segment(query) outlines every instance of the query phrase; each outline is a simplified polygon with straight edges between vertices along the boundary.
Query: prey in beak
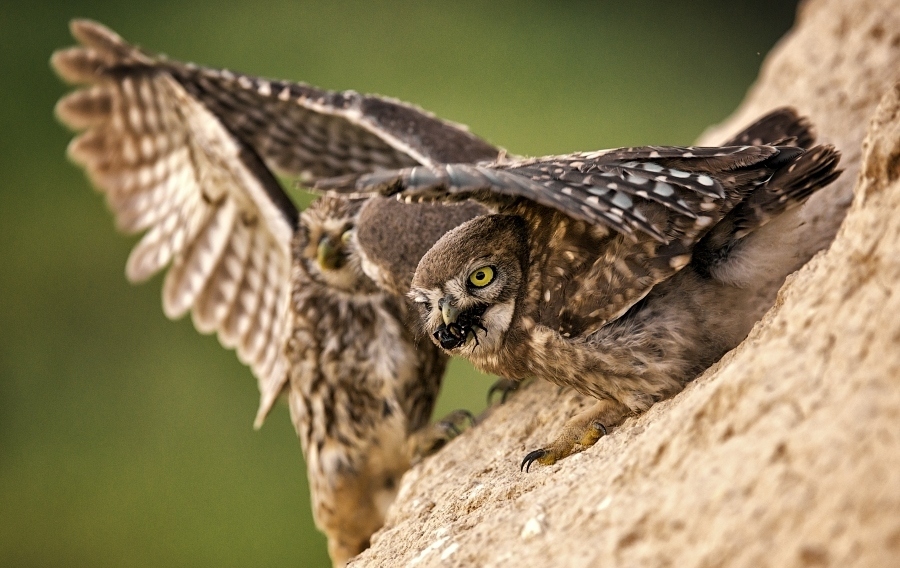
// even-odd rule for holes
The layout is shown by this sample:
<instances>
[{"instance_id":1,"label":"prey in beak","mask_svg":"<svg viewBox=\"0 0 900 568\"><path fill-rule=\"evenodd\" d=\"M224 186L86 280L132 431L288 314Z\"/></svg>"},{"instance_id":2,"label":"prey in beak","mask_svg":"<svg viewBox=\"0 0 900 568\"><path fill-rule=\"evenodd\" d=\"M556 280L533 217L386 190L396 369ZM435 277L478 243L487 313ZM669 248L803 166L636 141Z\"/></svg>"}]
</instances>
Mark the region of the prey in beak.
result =
<instances>
[{"instance_id":1,"label":"prey in beak","mask_svg":"<svg viewBox=\"0 0 900 568\"><path fill-rule=\"evenodd\" d=\"M486 334L487 330L482 323L482 318L487 306L477 306L461 312L453 303L449 296L445 296L438 303L438 307L441 311L443 323L437 329L433 335L443 349L448 351L459 347L467 342L471 334L476 346L479 344L476 329L482 329Z\"/></svg>"}]
</instances>

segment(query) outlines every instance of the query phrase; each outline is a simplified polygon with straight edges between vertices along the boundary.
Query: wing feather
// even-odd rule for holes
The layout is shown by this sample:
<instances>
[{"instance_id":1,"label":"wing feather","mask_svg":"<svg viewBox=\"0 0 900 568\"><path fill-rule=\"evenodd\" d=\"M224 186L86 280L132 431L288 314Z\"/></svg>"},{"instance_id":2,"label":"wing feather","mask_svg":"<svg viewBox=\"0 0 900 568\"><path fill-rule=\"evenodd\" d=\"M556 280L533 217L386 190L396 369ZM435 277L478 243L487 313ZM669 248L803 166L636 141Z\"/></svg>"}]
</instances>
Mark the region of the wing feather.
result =
<instances>
[{"instance_id":1,"label":"wing feather","mask_svg":"<svg viewBox=\"0 0 900 568\"><path fill-rule=\"evenodd\" d=\"M224 346L231 348L243 345L244 339L247 335L260 302L263 279L261 272L265 259L265 244L261 242L261 237L258 233L253 236L246 270L234 303L224 323L220 339ZM241 347L238 352L238 356L242 363L247 364L247 359L245 355L246 348Z\"/></svg>"},{"instance_id":2,"label":"wing feather","mask_svg":"<svg viewBox=\"0 0 900 568\"><path fill-rule=\"evenodd\" d=\"M55 53L52 62L63 78L88 86L64 97L57 105L57 114L64 123L83 132L68 146L71 159L85 168L92 181L103 193L121 231L144 234L129 256L125 271L130 281L142 281L169 266L163 287L163 309L168 318L178 318L191 310L196 328L204 333L217 332L222 345L236 349L240 360L249 365L258 379L264 403L269 406L286 378L287 366L282 349L289 326L290 242L296 228L297 212L261 159L219 119L185 89L159 61L131 46L110 31L92 22L73 21L72 32L83 45Z\"/></svg>"},{"instance_id":3,"label":"wing feather","mask_svg":"<svg viewBox=\"0 0 900 568\"><path fill-rule=\"evenodd\" d=\"M69 156L85 168L91 180L105 195L120 231L145 234L128 259L127 274L132 281L143 280L172 264L164 284L164 311L173 318L189 312L198 331L216 334L223 345L235 349L240 360L250 366L260 383L262 417L284 384L287 368L282 349L289 331L290 273L290 243L298 222L297 211L270 172L297 175L310 180L425 164L496 160L501 151L456 124L444 121L413 105L376 96L323 90L304 84L270 80L170 60L136 48L102 25L84 19L71 22L72 34L82 45L55 52L52 62L59 74L70 82L86 85L58 102L58 117L75 130L84 130L69 146Z\"/></svg>"},{"instance_id":4,"label":"wing feather","mask_svg":"<svg viewBox=\"0 0 900 568\"><path fill-rule=\"evenodd\" d=\"M763 182L773 171L765 167L749 167L777 157L781 152L796 150L772 146L743 146L715 148L683 147L655 147L629 148L484 164L447 164L373 173L353 178L337 178L320 182L317 187L345 192L380 193L384 195L397 195L409 202L475 200L495 210L506 208L523 199L561 211L578 220L607 227L632 238L637 232L648 235L660 243L667 243L674 239L693 239L724 209L728 209L741 198L732 189ZM668 213L660 214L657 206L662 206Z\"/></svg>"},{"instance_id":5,"label":"wing feather","mask_svg":"<svg viewBox=\"0 0 900 568\"><path fill-rule=\"evenodd\" d=\"M348 174L360 174L379 169L394 169L414 165L495 160L500 150L470 133L464 126L439 119L421 108L393 99L349 91L339 92L324 90L305 84L259 78L226 70L214 69L153 58L154 65L165 69L193 97L224 122L234 134L256 149L269 167L284 174L300 175L308 182Z\"/></svg>"},{"instance_id":6,"label":"wing feather","mask_svg":"<svg viewBox=\"0 0 900 568\"><path fill-rule=\"evenodd\" d=\"M226 201L219 207L215 208L213 214L207 216L207 221L202 225L183 252L176 259L166 276L163 287L163 304L165 315L171 319L180 318L193 306L198 295L207 284L213 271L233 236L235 220L235 208L232 201Z\"/></svg>"},{"instance_id":7,"label":"wing feather","mask_svg":"<svg viewBox=\"0 0 900 568\"><path fill-rule=\"evenodd\" d=\"M222 326L237 297L239 287L244 275L250 250L250 234L246 225L239 223L234 226L232 237L228 242L226 249L215 268L215 273L210 276L205 287L195 303L196 307L192 314L195 327L203 333L213 333Z\"/></svg>"}]
</instances>

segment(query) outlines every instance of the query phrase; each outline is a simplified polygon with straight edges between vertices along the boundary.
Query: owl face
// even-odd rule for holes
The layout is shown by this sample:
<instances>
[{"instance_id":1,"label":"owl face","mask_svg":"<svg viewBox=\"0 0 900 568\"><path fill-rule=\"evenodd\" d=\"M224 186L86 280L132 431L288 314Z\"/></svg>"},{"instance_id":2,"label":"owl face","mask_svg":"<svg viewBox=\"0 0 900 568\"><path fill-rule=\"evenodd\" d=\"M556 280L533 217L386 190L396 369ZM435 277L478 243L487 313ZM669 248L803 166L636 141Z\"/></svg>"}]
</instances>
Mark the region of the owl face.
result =
<instances>
[{"instance_id":1,"label":"owl face","mask_svg":"<svg viewBox=\"0 0 900 568\"><path fill-rule=\"evenodd\" d=\"M303 265L312 279L332 289L350 293L364 293L378 291L371 280L363 273L355 239L355 220L365 200L347 198L335 196L323 196L311 204L301 215L301 233L304 233L299 252Z\"/></svg>"},{"instance_id":2,"label":"owl face","mask_svg":"<svg viewBox=\"0 0 900 568\"><path fill-rule=\"evenodd\" d=\"M518 217L503 215L480 216L445 234L422 259L417 268L409 295L419 308L424 330L436 344L449 353L479 359L498 352L502 347L508 330L513 322L518 301L523 289L527 232L524 222Z\"/></svg>"}]
</instances>

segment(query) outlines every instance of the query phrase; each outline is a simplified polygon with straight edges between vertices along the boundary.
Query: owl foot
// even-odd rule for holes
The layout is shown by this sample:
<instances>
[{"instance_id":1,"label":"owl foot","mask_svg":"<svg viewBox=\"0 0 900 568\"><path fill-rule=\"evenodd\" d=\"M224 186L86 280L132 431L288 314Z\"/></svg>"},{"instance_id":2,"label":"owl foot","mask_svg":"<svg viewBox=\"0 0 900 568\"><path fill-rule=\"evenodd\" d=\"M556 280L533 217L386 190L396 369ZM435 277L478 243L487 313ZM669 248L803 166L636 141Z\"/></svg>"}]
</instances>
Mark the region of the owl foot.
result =
<instances>
[{"instance_id":1,"label":"owl foot","mask_svg":"<svg viewBox=\"0 0 900 568\"><path fill-rule=\"evenodd\" d=\"M521 385L521 381L512 379L507 379L501 377L490 386L487 395L487 402L489 406L492 404L492 400L494 393L500 393L500 404L505 403L510 394L519 389Z\"/></svg>"},{"instance_id":2,"label":"owl foot","mask_svg":"<svg viewBox=\"0 0 900 568\"><path fill-rule=\"evenodd\" d=\"M442 419L413 433L410 437L408 443L410 448L411 462L415 463L437 452L451 440L458 436L467 429L475 425L475 418L469 410L460 409L450 413Z\"/></svg>"},{"instance_id":3,"label":"owl foot","mask_svg":"<svg viewBox=\"0 0 900 568\"><path fill-rule=\"evenodd\" d=\"M543 465L551 465L575 452L591 446L597 442L601 436L606 436L608 432L603 424L595 421L591 423L578 439L573 439L564 433L546 448L542 448L528 453L523 460L520 466L520 471L528 472L531 464L536 461Z\"/></svg>"},{"instance_id":4,"label":"owl foot","mask_svg":"<svg viewBox=\"0 0 900 568\"><path fill-rule=\"evenodd\" d=\"M595 405L572 418L564 425L561 433L552 443L545 447L528 453L520 464L520 471L528 472L534 461L544 465L551 465L572 454L585 449L595 444L602 436L606 436L608 432L604 423L616 424L627 414L627 408L617 402L608 400L600 400Z\"/></svg>"}]
</instances>

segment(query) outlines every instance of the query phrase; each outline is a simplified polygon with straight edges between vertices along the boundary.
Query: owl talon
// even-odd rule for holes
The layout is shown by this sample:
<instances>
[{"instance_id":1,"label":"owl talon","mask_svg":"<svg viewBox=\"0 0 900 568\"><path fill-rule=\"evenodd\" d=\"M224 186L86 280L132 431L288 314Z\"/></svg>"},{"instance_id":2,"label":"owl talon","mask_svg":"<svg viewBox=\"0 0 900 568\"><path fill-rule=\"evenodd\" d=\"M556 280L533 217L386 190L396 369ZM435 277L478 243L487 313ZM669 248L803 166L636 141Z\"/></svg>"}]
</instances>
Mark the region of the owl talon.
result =
<instances>
[{"instance_id":1,"label":"owl talon","mask_svg":"<svg viewBox=\"0 0 900 568\"><path fill-rule=\"evenodd\" d=\"M598 421L591 422L590 429L587 429L579 442L580 445L588 447L596 443L600 437L607 436L608 432L606 427Z\"/></svg>"},{"instance_id":2,"label":"owl talon","mask_svg":"<svg viewBox=\"0 0 900 568\"><path fill-rule=\"evenodd\" d=\"M441 420L417 431L409 439L409 453L411 463L417 463L423 459L434 454L446 445L450 441L459 436L463 432L476 424L476 419L470 411L464 409L460 409L450 413Z\"/></svg>"},{"instance_id":3,"label":"owl talon","mask_svg":"<svg viewBox=\"0 0 900 568\"><path fill-rule=\"evenodd\" d=\"M442 429L453 436L448 436L447 441L460 435L466 429L472 427L476 424L476 420L473 414L469 411L465 409L459 409L452 412L436 423L435 426ZM463 424L467 422L468 428Z\"/></svg>"},{"instance_id":4,"label":"owl talon","mask_svg":"<svg viewBox=\"0 0 900 568\"><path fill-rule=\"evenodd\" d=\"M542 448L537 450L532 451L527 454L521 463L520 467L520 471L528 472L532 464L536 461L544 465L551 465L556 462L556 458L552 456L548 450Z\"/></svg>"},{"instance_id":5,"label":"owl talon","mask_svg":"<svg viewBox=\"0 0 900 568\"><path fill-rule=\"evenodd\" d=\"M543 465L551 465L568 456L592 446L602 437L608 435L608 430L601 420L616 423L620 421L624 410L622 406L607 400L597 402L594 406L571 418L563 427L561 432L554 441L544 448L529 453L522 462L522 468L527 472L530 465L536 461Z\"/></svg>"},{"instance_id":6,"label":"owl talon","mask_svg":"<svg viewBox=\"0 0 900 568\"><path fill-rule=\"evenodd\" d=\"M500 378L492 384L487 393L487 402L489 406L492 404L492 400L494 393L500 393L500 404L504 404L511 393L516 392L521 385L521 381L503 378Z\"/></svg>"}]
</instances>

